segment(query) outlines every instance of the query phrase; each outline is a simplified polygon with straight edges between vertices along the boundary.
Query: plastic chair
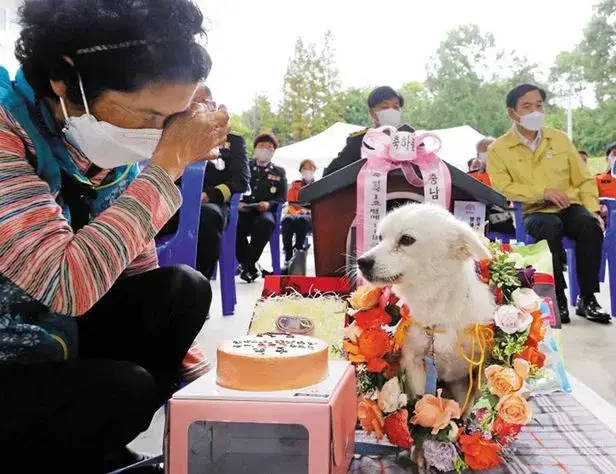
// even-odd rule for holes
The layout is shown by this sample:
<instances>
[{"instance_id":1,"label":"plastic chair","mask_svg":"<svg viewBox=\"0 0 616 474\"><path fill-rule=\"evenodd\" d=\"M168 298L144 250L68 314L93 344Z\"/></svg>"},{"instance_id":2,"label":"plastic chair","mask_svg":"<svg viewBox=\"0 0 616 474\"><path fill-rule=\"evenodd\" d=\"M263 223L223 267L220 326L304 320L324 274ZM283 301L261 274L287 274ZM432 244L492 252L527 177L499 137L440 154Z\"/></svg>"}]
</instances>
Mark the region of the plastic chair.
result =
<instances>
[{"instance_id":1,"label":"plastic chair","mask_svg":"<svg viewBox=\"0 0 616 474\"><path fill-rule=\"evenodd\" d=\"M606 261L609 271L610 297L611 312L612 316L616 316L616 230L616 200L608 199L602 199L601 204L607 205L608 211L606 221L606 230L603 247L602 268L602 275L605 276L605 265Z\"/></svg>"},{"instance_id":2,"label":"plastic chair","mask_svg":"<svg viewBox=\"0 0 616 474\"><path fill-rule=\"evenodd\" d=\"M616 200L610 199L601 199L600 203L608 207L608 212L606 220L606 231L604 239L602 251L601 266L599 278L601 282L605 281L606 262L609 268L610 284L610 296L611 312L616 318L616 273ZM575 304L579 295L579 287L577 279L577 268L575 254L575 242L569 238L563 237L563 247L566 252L569 282L569 300L571 304ZM515 213L516 235L515 239L526 244L530 244L535 243L535 239L526 234L525 228L523 224L523 216L521 203L514 203Z\"/></svg>"},{"instance_id":3,"label":"plastic chair","mask_svg":"<svg viewBox=\"0 0 616 474\"><path fill-rule=\"evenodd\" d=\"M574 305L579 294L579 288L577 280L577 272L575 254L575 242L569 238L563 237L562 242L567 258L567 268L569 280L569 302ZM514 216L516 233L515 236L515 240L528 245L536 243L536 239L526 233L522 208L522 204L519 202L514 202Z\"/></svg>"},{"instance_id":4,"label":"plastic chair","mask_svg":"<svg viewBox=\"0 0 616 474\"><path fill-rule=\"evenodd\" d=\"M200 162L192 165L185 170L181 183L182 205L179 211L179 221L178 228L175 234L161 237L156 241L158 257L160 266L166 266L182 264L195 268L196 264L201 202L201 197L205 175L206 162Z\"/></svg>"},{"instance_id":5,"label":"plastic chair","mask_svg":"<svg viewBox=\"0 0 616 474\"><path fill-rule=\"evenodd\" d=\"M270 248L272 256L272 273L277 276L281 275L281 225L283 206L281 203L277 207L275 215L275 227L273 232L270 238Z\"/></svg>"},{"instance_id":6,"label":"plastic chair","mask_svg":"<svg viewBox=\"0 0 616 474\"><path fill-rule=\"evenodd\" d=\"M234 315L235 306L237 303L237 296L235 283L236 263L236 242L238 219L238 208L241 196L235 193L230 199L229 219L228 223L222 234L219 260L218 265L220 269L220 282L223 316L230 316ZM217 278L216 268L212 280Z\"/></svg>"}]
</instances>

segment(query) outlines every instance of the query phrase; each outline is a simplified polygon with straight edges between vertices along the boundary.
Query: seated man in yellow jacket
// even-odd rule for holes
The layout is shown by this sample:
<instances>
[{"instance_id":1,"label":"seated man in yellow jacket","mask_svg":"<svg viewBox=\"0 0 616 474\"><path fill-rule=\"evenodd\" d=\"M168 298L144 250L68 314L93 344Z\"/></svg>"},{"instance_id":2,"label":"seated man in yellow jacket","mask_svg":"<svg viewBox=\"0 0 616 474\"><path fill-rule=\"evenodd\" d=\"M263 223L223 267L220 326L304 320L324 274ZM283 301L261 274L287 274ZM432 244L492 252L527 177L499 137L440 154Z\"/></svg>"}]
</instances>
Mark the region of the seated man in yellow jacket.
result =
<instances>
[{"instance_id":1,"label":"seated man in yellow jacket","mask_svg":"<svg viewBox=\"0 0 616 474\"><path fill-rule=\"evenodd\" d=\"M552 254L557 298L562 322L569 323L568 301L565 294L566 284L563 272L562 236L566 236L576 242L577 276L581 295L577 303L576 314L601 323L611 323L611 317L602 310L594 295L599 291L599 275L604 224L599 214L598 190L595 182L571 141L561 132L544 126L545 115L544 111L545 91L536 85L522 84L509 92L506 101L509 116L514 122L512 129L493 144L489 149L487 170L495 188L510 200L523 202L525 230L537 240L547 240Z\"/></svg>"}]
</instances>

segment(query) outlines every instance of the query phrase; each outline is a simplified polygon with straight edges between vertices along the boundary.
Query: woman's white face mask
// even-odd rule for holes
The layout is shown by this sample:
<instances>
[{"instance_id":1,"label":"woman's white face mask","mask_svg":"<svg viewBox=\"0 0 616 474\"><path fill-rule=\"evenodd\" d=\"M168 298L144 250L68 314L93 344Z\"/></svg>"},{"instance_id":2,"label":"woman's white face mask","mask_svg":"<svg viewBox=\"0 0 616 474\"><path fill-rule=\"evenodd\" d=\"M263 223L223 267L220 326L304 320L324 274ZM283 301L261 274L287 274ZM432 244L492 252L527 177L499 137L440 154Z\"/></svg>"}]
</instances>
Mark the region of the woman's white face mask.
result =
<instances>
[{"instance_id":1,"label":"woman's white face mask","mask_svg":"<svg viewBox=\"0 0 616 474\"><path fill-rule=\"evenodd\" d=\"M82 80L79 75L79 84L86 113L78 117L69 117L64 100L59 98L66 123L63 131L68 142L77 148L95 165L103 169L110 169L139 162L151 158L162 136L163 131L156 129L124 129L103 121L98 121L90 112L86 97Z\"/></svg>"}]
</instances>

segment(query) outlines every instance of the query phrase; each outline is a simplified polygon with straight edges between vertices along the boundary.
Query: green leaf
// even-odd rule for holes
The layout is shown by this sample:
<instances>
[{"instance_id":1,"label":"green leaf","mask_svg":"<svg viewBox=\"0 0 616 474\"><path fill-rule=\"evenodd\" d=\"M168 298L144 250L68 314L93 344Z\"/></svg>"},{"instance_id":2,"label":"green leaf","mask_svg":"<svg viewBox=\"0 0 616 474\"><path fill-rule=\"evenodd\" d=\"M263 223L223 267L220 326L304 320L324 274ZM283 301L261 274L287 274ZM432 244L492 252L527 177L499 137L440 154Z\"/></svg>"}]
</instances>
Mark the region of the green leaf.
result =
<instances>
[{"instance_id":1,"label":"green leaf","mask_svg":"<svg viewBox=\"0 0 616 474\"><path fill-rule=\"evenodd\" d=\"M465 472L469 467L465 462L460 455L459 455L455 462L454 467L455 470L457 474L461 474Z\"/></svg>"},{"instance_id":2,"label":"green leaf","mask_svg":"<svg viewBox=\"0 0 616 474\"><path fill-rule=\"evenodd\" d=\"M497 402L494 402L494 395L488 392L487 394L481 396L477 401L473 407L473 411L482 409L486 409L492 411L498 402L498 397L495 397Z\"/></svg>"},{"instance_id":3,"label":"green leaf","mask_svg":"<svg viewBox=\"0 0 616 474\"><path fill-rule=\"evenodd\" d=\"M443 442L449 442L449 434L451 430L450 426L447 427L447 428L440 430L436 437L437 440Z\"/></svg>"}]
</instances>

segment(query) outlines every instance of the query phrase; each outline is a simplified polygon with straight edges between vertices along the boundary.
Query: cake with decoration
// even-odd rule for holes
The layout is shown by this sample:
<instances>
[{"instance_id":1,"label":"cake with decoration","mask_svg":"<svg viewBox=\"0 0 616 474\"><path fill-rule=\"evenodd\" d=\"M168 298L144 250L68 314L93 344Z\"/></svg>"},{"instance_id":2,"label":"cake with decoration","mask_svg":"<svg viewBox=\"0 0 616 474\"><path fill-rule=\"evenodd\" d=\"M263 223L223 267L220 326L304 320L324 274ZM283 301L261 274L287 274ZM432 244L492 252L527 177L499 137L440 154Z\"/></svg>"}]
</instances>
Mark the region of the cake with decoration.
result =
<instances>
[{"instance_id":1,"label":"cake with decoration","mask_svg":"<svg viewBox=\"0 0 616 474\"><path fill-rule=\"evenodd\" d=\"M240 337L223 342L217 349L217 382L221 387L245 391L268 391L291 390L317 384L328 377L328 344L316 338L296 334L266 333Z\"/></svg>"}]
</instances>

